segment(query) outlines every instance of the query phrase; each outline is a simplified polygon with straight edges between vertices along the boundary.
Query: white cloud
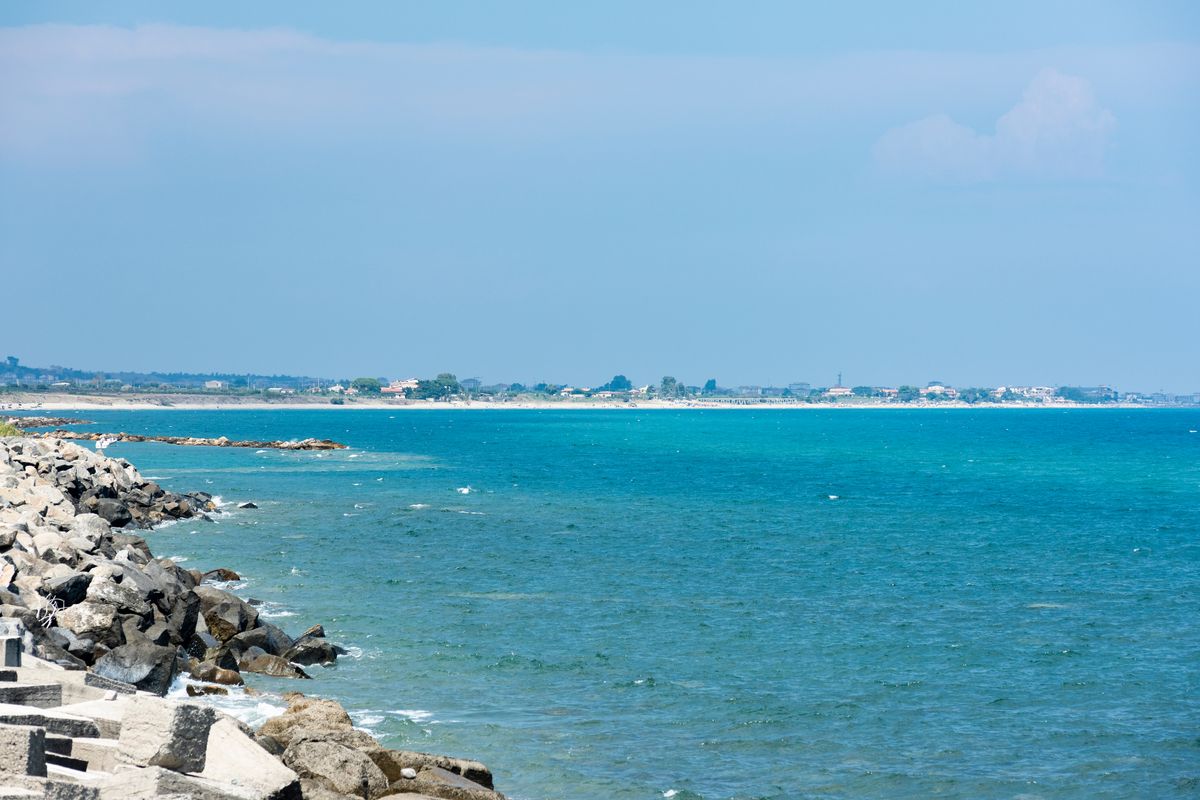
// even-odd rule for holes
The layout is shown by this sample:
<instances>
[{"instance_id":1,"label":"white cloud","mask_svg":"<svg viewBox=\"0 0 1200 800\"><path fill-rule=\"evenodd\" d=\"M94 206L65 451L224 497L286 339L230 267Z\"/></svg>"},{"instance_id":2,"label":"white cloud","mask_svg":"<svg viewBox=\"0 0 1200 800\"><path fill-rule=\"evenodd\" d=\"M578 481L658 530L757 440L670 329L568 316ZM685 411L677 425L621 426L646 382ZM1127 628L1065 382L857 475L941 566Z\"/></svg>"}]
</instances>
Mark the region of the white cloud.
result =
<instances>
[{"instance_id":1,"label":"white cloud","mask_svg":"<svg viewBox=\"0 0 1200 800\"><path fill-rule=\"evenodd\" d=\"M1043 177L1094 177L1102 174L1105 154L1116 123L1112 113L1098 104L1091 86L1085 79L1046 69L1034 78L1017 104L997 120L994 134L981 134L941 113L888 131L875 144L873 153L880 166L897 173L939 179L970 181L991 180L1014 176Z\"/></svg>"},{"instance_id":2,"label":"white cloud","mask_svg":"<svg viewBox=\"0 0 1200 800\"><path fill-rule=\"evenodd\" d=\"M273 148L281 142L324 148L393 147L413 141L545 141L590 139L602 143L656 139L662 146L744 131L813 149L844 140L848 131L874 131L913 108L955 108L974 115L1005 102L1027 76L1048 62L1094 77L1110 101L1130 109L1149 102L1173 107L1194 96L1200 81L1200 46L1166 45L979 54L884 51L811 58L704 57L537 50L441 43L339 41L286 30L234 30L170 25L106 26L35 25L0 29L0 161L62 165L137 159L179 139ZM1053 151L1076 172L1098 162L1111 121L1100 117L1085 83L1053 73L1037 80L1025 100L1002 120L995 135L981 135L945 117L927 119L886 135L878 150L884 163L919 164L925 172L984 178L1045 163Z\"/></svg>"}]
</instances>

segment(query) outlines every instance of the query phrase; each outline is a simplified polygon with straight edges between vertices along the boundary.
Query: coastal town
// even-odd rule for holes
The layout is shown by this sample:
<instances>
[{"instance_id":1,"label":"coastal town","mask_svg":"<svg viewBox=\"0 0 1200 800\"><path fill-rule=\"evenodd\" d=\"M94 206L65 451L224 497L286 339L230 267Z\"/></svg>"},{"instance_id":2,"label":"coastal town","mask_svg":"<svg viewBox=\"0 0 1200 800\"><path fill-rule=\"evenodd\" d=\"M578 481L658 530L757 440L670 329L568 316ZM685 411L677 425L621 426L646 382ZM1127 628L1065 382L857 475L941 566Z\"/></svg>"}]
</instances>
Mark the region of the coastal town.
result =
<instances>
[{"instance_id":1,"label":"coastal town","mask_svg":"<svg viewBox=\"0 0 1200 800\"><path fill-rule=\"evenodd\" d=\"M562 383L486 383L478 377L460 378L449 372L431 378L374 376L328 378L282 375L236 375L212 373L184 373L92 372L59 366L39 367L23 366L18 358L10 355L0 367L0 406L62 402L66 398L78 398L81 402L132 399L151 404L249 403L359 405L369 403L401 406L434 403L469 405L678 405L702 407L796 405L863 407L888 406L1059 406L1200 407L1200 392L1122 391L1109 386L1030 385L958 386L942 379L894 386L844 383L840 373L829 386L797 381L781 385L723 385L713 378L695 386L668 375L653 383L637 384L620 374L594 386Z\"/></svg>"}]
</instances>

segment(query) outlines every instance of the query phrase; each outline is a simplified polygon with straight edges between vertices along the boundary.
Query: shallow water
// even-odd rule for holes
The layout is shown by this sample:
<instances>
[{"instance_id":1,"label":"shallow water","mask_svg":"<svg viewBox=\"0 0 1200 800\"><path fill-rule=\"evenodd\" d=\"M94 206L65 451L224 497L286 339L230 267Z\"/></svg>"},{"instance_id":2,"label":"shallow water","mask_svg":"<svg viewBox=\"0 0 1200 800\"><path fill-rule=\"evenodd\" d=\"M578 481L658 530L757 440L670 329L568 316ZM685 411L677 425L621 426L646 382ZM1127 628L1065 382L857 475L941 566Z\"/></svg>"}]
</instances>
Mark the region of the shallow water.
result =
<instances>
[{"instance_id":1,"label":"shallow water","mask_svg":"<svg viewBox=\"0 0 1200 800\"><path fill-rule=\"evenodd\" d=\"M229 501L254 500L261 509L229 512L216 523L186 522L149 534L155 554L184 557L190 567L230 566L244 575L240 593L269 601L270 619L294 633L315 621L355 653L298 688L343 700L359 723L395 746L476 757L494 767L500 790L530 800L930 797L1194 797L1200 790L1200 445L1200 413L1189 411L361 411L79 412L106 430L264 439L325 436L352 444L350 452L304 453L120 444L110 449L174 490L207 490ZM257 681L273 691L294 685Z\"/></svg>"}]
</instances>

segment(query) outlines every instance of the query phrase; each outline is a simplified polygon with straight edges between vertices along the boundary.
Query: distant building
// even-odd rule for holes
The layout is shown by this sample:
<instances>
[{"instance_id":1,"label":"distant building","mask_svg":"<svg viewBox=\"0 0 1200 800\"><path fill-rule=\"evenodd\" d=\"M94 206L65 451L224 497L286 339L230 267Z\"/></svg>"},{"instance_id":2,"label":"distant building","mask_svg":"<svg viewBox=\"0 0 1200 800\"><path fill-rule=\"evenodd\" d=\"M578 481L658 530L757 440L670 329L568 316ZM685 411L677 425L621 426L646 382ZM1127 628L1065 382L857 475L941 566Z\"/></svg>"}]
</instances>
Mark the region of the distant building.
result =
<instances>
[{"instance_id":1,"label":"distant building","mask_svg":"<svg viewBox=\"0 0 1200 800\"><path fill-rule=\"evenodd\" d=\"M480 379L476 377L472 377L464 379L459 382L463 390L470 392L477 392L480 388L482 384Z\"/></svg>"},{"instance_id":2,"label":"distant building","mask_svg":"<svg viewBox=\"0 0 1200 800\"><path fill-rule=\"evenodd\" d=\"M840 386L836 386L828 389L825 393L826 396L831 398L848 397L853 395L853 391L848 387Z\"/></svg>"},{"instance_id":3,"label":"distant building","mask_svg":"<svg viewBox=\"0 0 1200 800\"><path fill-rule=\"evenodd\" d=\"M204 389L217 390L225 389L227 385L224 381L218 380L209 380L204 382Z\"/></svg>"},{"instance_id":4,"label":"distant building","mask_svg":"<svg viewBox=\"0 0 1200 800\"><path fill-rule=\"evenodd\" d=\"M765 397L782 397L785 391L783 388L779 387L768 386L761 389L760 396Z\"/></svg>"},{"instance_id":5,"label":"distant building","mask_svg":"<svg viewBox=\"0 0 1200 800\"><path fill-rule=\"evenodd\" d=\"M397 380L390 382L388 386L382 388L380 393L392 395L403 395L409 391L417 388L419 381L413 378L402 380Z\"/></svg>"},{"instance_id":6,"label":"distant building","mask_svg":"<svg viewBox=\"0 0 1200 800\"><path fill-rule=\"evenodd\" d=\"M789 383L787 388L793 396L807 396L811 390L811 385L806 382L797 382L793 383Z\"/></svg>"}]
</instances>

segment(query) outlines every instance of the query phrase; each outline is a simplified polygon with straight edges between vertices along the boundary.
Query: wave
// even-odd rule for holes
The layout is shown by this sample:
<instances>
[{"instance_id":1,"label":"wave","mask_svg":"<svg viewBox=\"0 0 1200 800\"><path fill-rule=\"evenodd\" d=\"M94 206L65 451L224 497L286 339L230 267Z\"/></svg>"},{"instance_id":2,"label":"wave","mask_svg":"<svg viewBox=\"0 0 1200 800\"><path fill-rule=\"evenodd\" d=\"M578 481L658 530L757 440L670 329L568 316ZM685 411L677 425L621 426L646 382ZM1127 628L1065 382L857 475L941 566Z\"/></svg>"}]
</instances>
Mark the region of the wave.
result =
<instances>
[{"instance_id":1,"label":"wave","mask_svg":"<svg viewBox=\"0 0 1200 800\"><path fill-rule=\"evenodd\" d=\"M194 697L187 693L187 686L206 687L213 687L218 685L197 680L187 675L180 675L173 682L167 694L167 698L180 699L208 704L225 713L256 729L268 719L283 714L287 705L273 695L255 693L252 697L242 686L219 686L226 694L204 694Z\"/></svg>"}]
</instances>

